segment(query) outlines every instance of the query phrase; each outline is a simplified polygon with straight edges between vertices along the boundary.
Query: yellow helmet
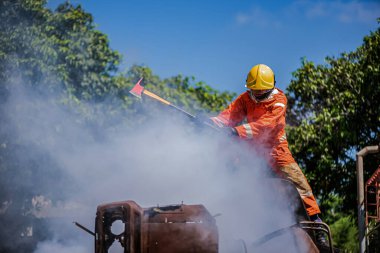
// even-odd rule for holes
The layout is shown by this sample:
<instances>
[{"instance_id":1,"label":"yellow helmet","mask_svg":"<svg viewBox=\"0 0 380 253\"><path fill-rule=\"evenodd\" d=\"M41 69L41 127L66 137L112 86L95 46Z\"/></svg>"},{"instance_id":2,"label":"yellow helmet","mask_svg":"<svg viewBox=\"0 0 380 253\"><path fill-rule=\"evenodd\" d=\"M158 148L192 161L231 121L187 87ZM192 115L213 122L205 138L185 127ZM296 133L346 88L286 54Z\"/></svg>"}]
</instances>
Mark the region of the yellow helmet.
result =
<instances>
[{"instance_id":1,"label":"yellow helmet","mask_svg":"<svg viewBox=\"0 0 380 253\"><path fill-rule=\"evenodd\" d=\"M275 81L275 77L273 71L266 65L262 64L258 64L253 67L250 71L247 76L246 83L246 87L253 90L266 90L273 89L274 87Z\"/></svg>"}]
</instances>

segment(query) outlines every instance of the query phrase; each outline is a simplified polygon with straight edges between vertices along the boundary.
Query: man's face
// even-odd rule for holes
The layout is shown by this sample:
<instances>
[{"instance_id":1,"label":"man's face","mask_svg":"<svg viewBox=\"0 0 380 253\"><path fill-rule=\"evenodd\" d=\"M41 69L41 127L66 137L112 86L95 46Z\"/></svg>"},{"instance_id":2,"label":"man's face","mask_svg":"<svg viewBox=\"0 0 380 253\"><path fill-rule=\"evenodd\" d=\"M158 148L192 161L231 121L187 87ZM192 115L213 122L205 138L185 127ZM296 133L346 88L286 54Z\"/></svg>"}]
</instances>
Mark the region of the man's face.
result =
<instances>
[{"instance_id":1,"label":"man's face","mask_svg":"<svg viewBox=\"0 0 380 253\"><path fill-rule=\"evenodd\" d=\"M256 97L259 97L271 91L273 89L268 89L266 90L251 90L253 95Z\"/></svg>"}]
</instances>

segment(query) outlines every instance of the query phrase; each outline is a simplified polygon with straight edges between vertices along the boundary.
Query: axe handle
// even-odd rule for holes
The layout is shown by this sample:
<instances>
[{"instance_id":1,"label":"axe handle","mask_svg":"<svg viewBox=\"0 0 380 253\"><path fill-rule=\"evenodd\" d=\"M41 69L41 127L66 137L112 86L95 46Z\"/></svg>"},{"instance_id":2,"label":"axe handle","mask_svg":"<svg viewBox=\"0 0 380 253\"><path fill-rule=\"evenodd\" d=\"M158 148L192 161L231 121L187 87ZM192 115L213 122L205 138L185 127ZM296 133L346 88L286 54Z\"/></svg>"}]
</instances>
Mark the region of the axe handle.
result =
<instances>
[{"instance_id":1,"label":"axe handle","mask_svg":"<svg viewBox=\"0 0 380 253\"><path fill-rule=\"evenodd\" d=\"M175 109L183 113L189 117L194 119L197 118L193 115L180 108L168 101L149 91L144 89L142 93L158 101L159 101L164 104L174 108Z\"/></svg>"},{"instance_id":2,"label":"axe handle","mask_svg":"<svg viewBox=\"0 0 380 253\"><path fill-rule=\"evenodd\" d=\"M178 107L177 106L162 98L149 91L144 89L143 91L144 95L146 95L165 104L174 108L179 111L180 111L186 115L191 118L196 118L195 116Z\"/></svg>"},{"instance_id":3,"label":"axe handle","mask_svg":"<svg viewBox=\"0 0 380 253\"><path fill-rule=\"evenodd\" d=\"M172 104L168 101L160 97L149 91L144 89L143 92L146 95L163 103L167 105L171 105Z\"/></svg>"},{"instance_id":4,"label":"axe handle","mask_svg":"<svg viewBox=\"0 0 380 253\"><path fill-rule=\"evenodd\" d=\"M136 84L130 91L131 94L139 98L141 98L141 94L143 94L166 105L171 107L183 113L189 117L189 118L196 119L196 116L193 115L180 108L168 101L151 92L147 90L142 86L140 84L142 80L142 78L140 78L140 79Z\"/></svg>"},{"instance_id":5,"label":"axe handle","mask_svg":"<svg viewBox=\"0 0 380 253\"><path fill-rule=\"evenodd\" d=\"M196 116L195 116L180 108L172 104L170 104L168 105L183 113L189 117L193 119L196 119Z\"/></svg>"}]
</instances>

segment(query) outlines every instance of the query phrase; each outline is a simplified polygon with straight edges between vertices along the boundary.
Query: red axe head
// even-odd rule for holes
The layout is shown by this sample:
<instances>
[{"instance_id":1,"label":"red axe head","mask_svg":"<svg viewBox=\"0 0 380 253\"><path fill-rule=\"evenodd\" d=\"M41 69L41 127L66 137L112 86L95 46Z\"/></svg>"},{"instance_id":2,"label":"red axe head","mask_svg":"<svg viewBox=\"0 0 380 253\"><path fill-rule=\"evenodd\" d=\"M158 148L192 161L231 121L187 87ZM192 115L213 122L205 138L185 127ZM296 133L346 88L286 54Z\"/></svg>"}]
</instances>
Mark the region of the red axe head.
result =
<instances>
[{"instance_id":1,"label":"red axe head","mask_svg":"<svg viewBox=\"0 0 380 253\"><path fill-rule=\"evenodd\" d=\"M144 87L140 85L140 84L143 79L144 78L140 78L140 79L135 85L129 92L133 95L139 98L141 98L141 95L144 89Z\"/></svg>"}]
</instances>

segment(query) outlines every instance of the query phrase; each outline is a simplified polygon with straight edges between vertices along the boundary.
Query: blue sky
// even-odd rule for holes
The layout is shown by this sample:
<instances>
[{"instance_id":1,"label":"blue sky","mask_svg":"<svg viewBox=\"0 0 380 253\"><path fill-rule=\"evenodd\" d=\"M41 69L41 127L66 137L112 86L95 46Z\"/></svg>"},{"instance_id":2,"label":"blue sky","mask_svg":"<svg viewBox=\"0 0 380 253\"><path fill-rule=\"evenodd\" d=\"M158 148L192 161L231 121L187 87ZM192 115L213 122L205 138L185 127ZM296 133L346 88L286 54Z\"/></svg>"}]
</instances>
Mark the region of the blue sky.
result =
<instances>
[{"instance_id":1,"label":"blue sky","mask_svg":"<svg viewBox=\"0 0 380 253\"><path fill-rule=\"evenodd\" d=\"M92 14L98 30L108 35L111 47L123 55L122 71L134 64L146 65L162 78L180 74L195 77L197 81L203 81L212 87L221 91L227 90L239 93L243 92L246 75L252 66L259 63L265 63L273 69L276 75L277 85L280 89L286 89L292 77L291 73L301 66L302 57L320 64L324 63L325 56L338 56L343 52L353 51L362 44L363 37L378 28L376 18L380 16L380 1L336 1L300 0L294 1L210 0L70 0L74 4L81 4L84 9ZM54 8L62 0L48 0L48 6Z\"/></svg>"}]
</instances>

